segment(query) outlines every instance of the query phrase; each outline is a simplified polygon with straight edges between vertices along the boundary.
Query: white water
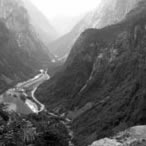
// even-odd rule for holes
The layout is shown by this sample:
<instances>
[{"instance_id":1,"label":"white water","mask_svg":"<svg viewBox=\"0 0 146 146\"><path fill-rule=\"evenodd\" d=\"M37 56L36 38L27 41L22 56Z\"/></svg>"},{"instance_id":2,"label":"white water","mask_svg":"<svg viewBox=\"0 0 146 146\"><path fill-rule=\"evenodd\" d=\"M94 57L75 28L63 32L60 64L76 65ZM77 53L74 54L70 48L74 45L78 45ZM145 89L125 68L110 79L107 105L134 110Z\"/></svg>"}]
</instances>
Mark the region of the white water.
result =
<instances>
[{"instance_id":1,"label":"white water","mask_svg":"<svg viewBox=\"0 0 146 146\"><path fill-rule=\"evenodd\" d=\"M40 112L44 110L45 108L44 104L40 103L35 97L34 95L36 90L37 90L37 86L31 93L33 95L31 95L34 101L40 105L41 107L39 111L37 112Z\"/></svg>"}]
</instances>

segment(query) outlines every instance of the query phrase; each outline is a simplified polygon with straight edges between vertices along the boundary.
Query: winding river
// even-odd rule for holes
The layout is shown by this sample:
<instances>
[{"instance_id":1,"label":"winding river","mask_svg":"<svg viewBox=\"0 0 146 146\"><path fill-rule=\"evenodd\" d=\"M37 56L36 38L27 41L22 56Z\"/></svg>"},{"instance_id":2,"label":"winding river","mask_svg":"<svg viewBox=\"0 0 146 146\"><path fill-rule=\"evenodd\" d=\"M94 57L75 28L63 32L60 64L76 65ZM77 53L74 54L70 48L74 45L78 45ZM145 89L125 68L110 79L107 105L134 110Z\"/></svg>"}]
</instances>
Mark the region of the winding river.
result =
<instances>
[{"instance_id":1,"label":"winding river","mask_svg":"<svg viewBox=\"0 0 146 146\"><path fill-rule=\"evenodd\" d=\"M28 81L20 83L17 84L14 88L10 89L0 96L0 102L7 104L7 110L10 111L14 111L23 114L38 113L44 110L45 106L41 103L35 98L34 94L39 85L43 83L45 81L50 79L50 76L45 71L41 71L40 74L37 75L33 78L28 80Z\"/></svg>"}]
</instances>

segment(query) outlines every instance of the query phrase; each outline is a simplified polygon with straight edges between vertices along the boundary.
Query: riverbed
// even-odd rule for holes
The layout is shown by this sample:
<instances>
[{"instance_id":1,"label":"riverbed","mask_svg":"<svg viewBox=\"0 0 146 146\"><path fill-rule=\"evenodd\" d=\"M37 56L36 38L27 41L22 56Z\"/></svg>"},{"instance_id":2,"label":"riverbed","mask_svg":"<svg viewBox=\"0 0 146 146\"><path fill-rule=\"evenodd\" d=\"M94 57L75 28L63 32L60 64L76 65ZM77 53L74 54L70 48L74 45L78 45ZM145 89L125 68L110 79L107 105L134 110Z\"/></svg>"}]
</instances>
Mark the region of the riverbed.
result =
<instances>
[{"instance_id":1,"label":"riverbed","mask_svg":"<svg viewBox=\"0 0 146 146\"><path fill-rule=\"evenodd\" d=\"M45 81L50 79L50 76L45 71L41 71L41 73L37 75L33 78L21 83L18 83L14 88L7 90L4 94L0 95L0 103L3 103L7 105L6 111L7 110L11 112L14 111L21 114L25 114L38 113L44 110L45 106L41 103L35 98L34 94L40 84L41 84Z\"/></svg>"}]
</instances>

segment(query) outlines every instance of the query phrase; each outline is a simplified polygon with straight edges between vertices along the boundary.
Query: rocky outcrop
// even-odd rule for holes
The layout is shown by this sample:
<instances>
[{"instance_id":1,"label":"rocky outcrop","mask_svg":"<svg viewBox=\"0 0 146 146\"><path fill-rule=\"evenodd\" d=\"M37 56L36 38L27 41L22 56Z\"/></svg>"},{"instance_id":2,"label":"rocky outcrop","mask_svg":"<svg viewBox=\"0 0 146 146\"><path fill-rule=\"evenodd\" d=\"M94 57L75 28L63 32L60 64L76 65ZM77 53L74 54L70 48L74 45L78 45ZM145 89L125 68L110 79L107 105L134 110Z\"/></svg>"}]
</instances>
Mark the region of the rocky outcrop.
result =
<instances>
[{"instance_id":1,"label":"rocky outcrop","mask_svg":"<svg viewBox=\"0 0 146 146\"><path fill-rule=\"evenodd\" d=\"M89 146L144 146L146 143L146 126L138 126L130 128L129 129L122 132L121 132L115 136L111 138L106 138L93 142L94 143Z\"/></svg>"},{"instance_id":2,"label":"rocky outcrop","mask_svg":"<svg viewBox=\"0 0 146 146\"><path fill-rule=\"evenodd\" d=\"M121 146L121 144L116 141L117 140L107 138L103 138L105 139L102 139L98 141L95 142L91 145L89 146Z\"/></svg>"}]
</instances>

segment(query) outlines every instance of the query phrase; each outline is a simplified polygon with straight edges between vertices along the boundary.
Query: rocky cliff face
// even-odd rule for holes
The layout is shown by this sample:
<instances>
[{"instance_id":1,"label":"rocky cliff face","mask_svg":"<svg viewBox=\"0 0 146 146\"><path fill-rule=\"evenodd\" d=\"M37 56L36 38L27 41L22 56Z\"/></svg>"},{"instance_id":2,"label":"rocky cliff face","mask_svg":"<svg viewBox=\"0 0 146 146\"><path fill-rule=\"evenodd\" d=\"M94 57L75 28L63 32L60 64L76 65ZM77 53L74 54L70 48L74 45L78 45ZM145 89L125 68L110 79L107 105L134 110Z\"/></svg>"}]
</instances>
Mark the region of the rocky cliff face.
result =
<instances>
[{"instance_id":1,"label":"rocky cliff face","mask_svg":"<svg viewBox=\"0 0 146 146\"><path fill-rule=\"evenodd\" d=\"M68 55L73 45L79 36L85 29L92 28L102 28L106 26L120 22L121 20L125 18L126 14L132 9L134 8L139 1L140 0L123 0L125 1L117 0L104 0L106 1L101 1L97 8L91 12L90 12L73 28L71 32L67 34L55 41L50 44L49 47L50 51L60 57L65 56L66 54Z\"/></svg>"},{"instance_id":2,"label":"rocky cliff face","mask_svg":"<svg viewBox=\"0 0 146 146\"><path fill-rule=\"evenodd\" d=\"M31 24L30 22L30 18L28 12L23 6L23 5L22 1L12 0L1 0L0 3L0 57L1 55L0 61L0 65L1 71L0 76L1 84L0 82L1 89L0 91L4 91L2 90L12 85L16 82L22 80L20 79L25 79L31 75L37 70L41 68L47 67L51 61L49 57L49 53L43 42L42 42L36 34L35 30Z\"/></svg>"},{"instance_id":3,"label":"rocky cliff face","mask_svg":"<svg viewBox=\"0 0 146 146\"><path fill-rule=\"evenodd\" d=\"M37 55L38 57L42 56L42 57L46 56L47 59L48 57L48 56L44 54L46 53L48 54L44 44L40 40L36 34L35 30L31 24L30 22L30 18L27 10L24 8L23 3L22 1L12 0L4 0L6 1L1 0L1 11L0 16L1 20L3 20L9 30L15 33L15 36L17 40L17 42L20 48L22 48L29 53L30 57L32 55ZM34 53L40 53L40 55L36 54Z\"/></svg>"},{"instance_id":4,"label":"rocky cliff face","mask_svg":"<svg viewBox=\"0 0 146 146\"><path fill-rule=\"evenodd\" d=\"M113 135L118 132L134 125L142 125L146 123L145 110L145 99L146 91L145 93L146 83L145 77L146 53L145 47L146 31L146 2L141 0L135 8L126 15L125 19L118 23L101 29L89 29L82 33L74 45L68 58L62 70L48 82L47 82L40 87L37 92L40 101L44 103L51 109L62 112L63 111L67 112L69 117L72 117L73 121L72 128L74 131L75 136L74 141L76 146L86 146L98 139Z\"/></svg>"}]
</instances>

